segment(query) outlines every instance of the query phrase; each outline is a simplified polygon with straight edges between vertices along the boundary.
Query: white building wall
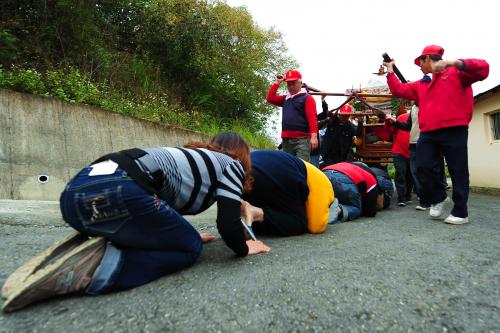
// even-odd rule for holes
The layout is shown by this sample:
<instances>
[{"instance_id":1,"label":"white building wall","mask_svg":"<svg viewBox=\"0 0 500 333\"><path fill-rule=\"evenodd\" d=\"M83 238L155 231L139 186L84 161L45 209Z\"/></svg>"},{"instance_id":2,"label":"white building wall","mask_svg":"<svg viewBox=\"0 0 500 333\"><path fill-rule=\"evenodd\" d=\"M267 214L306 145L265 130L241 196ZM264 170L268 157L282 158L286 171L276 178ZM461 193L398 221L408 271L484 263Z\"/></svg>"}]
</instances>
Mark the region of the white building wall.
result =
<instances>
[{"instance_id":1,"label":"white building wall","mask_svg":"<svg viewBox=\"0 0 500 333\"><path fill-rule=\"evenodd\" d=\"M490 116L493 113L500 112L500 92L495 92L491 94L477 98L475 102L473 118L470 124L469 130L468 153L470 180L470 186L481 187L500 188L500 140L494 140L492 129L492 120Z\"/></svg>"}]
</instances>

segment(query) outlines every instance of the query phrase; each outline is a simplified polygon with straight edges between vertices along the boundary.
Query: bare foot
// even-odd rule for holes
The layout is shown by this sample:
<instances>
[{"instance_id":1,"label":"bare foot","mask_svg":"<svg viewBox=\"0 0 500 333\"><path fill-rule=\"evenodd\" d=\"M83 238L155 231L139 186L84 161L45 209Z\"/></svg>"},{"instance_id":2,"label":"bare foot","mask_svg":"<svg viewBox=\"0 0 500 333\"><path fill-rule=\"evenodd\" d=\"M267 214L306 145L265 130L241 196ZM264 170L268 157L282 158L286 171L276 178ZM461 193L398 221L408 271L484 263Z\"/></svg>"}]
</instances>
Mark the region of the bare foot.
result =
<instances>
[{"instance_id":1,"label":"bare foot","mask_svg":"<svg viewBox=\"0 0 500 333\"><path fill-rule=\"evenodd\" d=\"M242 200L241 203L240 213L243 219L246 224L251 226L254 222L260 222L264 220L264 213L262 209L258 207L252 205L246 201Z\"/></svg>"},{"instance_id":2,"label":"bare foot","mask_svg":"<svg viewBox=\"0 0 500 333\"><path fill-rule=\"evenodd\" d=\"M262 241L257 240L255 241L251 240L247 240L246 243L249 249L248 255L253 255L261 253L267 253L271 251L271 248L263 243Z\"/></svg>"},{"instance_id":3,"label":"bare foot","mask_svg":"<svg viewBox=\"0 0 500 333\"><path fill-rule=\"evenodd\" d=\"M207 243L215 239L215 236L211 234L206 232L199 233L203 243Z\"/></svg>"}]
</instances>

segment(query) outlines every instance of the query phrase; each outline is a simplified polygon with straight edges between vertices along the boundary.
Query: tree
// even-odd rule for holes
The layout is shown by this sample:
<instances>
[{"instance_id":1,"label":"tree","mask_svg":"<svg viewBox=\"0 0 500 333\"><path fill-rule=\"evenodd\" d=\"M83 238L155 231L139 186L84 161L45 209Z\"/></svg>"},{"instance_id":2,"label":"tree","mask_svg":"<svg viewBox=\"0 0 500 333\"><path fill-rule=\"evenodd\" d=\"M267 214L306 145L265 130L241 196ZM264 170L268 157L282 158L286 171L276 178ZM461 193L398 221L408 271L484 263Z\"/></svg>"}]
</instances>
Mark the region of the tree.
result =
<instances>
[{"instance_id":1,"label":"tree","mask_svg":"<svg viewBox=\"0 0 500 333\"><path fill-rule=\"evenodd\" d=\"M275 74L297 65L288 55L281 34L273 29L263 29L256 25L248 11L243 7L234 8L219 0L59 0L46 1L26 0L4 0L0 14L0 43L4 65L12 63L19 67L34 68L40 71L48 69L63 71L69 68L76 68L96 83L104 82L116 91L135 100L146 99L152 94L171 97L179 100L190 113L206 114L220 119L221 123L243 122L254 131L262 130L267 115L275 110L265 103L265 94Z\"/></svg>"}]
</instances>

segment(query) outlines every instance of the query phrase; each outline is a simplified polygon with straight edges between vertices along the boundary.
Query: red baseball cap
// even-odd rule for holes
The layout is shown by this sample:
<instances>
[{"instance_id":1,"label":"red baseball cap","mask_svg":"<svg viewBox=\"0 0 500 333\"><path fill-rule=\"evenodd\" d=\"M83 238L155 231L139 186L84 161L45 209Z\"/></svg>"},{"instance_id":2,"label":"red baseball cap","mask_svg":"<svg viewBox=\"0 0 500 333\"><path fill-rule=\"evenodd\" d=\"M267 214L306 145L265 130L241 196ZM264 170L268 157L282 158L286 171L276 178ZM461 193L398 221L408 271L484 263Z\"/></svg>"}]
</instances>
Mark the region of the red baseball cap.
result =
<instances>
[{"instance_id":1,"label":"red baseball cap","mask_svg":"<svg viewBox=\"0 0 500 333\"><path fill-rule=\"evenodd\" d=\"M348 104L346 104L339 108L339 114L342 115L351 115L352 113L352 106Z\"/></svg>"},{"instance_id":2,"label":"red baseball cap","mask_svg":"<svg viewBox=\"0 0 500 333\"><path fill-rule=\"evenodd\" d=\"M415 65L420 66L420 58L421 56L432 55L436 55L442 57L444 53L444 49L440 46L436 45L427 45L423 50L420 56L416 57L414 61Z\"/></svg>"},{"instance_id":3,"label":"red baseball cap","mask_svg":"<svg viewBox=\"0 0 500 333\"><path fill-rule=\"evenodd\" d=\"M297 70L289 70L286 72L285 79L286 82L299 80L303 78L302 77L301 73Z\"/></svg>"}]
</instances>

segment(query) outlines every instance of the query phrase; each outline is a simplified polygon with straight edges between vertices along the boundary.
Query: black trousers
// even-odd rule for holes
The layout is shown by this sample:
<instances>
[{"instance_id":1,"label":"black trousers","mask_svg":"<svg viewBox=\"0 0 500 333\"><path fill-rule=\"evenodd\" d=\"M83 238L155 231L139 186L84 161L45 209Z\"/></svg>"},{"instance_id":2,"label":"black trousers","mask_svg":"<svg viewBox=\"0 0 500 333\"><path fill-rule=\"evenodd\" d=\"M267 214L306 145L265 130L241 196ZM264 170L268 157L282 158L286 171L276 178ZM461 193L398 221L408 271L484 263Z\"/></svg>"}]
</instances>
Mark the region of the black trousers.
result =
<instances>
[{"instance_id":1,"label":"black trousers","mask_svg":"<svg viewBox=\"0 0 500 333\"><path fill-rule=\"evenodd\" d=\"M441 153L443 153L447 163L451 178L453 190L452 197L454 204L451 214L457 217L468 217L468 212L467 205L469 189L468 153L467 151L468 127L464 126L457 126L421 133L417 145L417 173L422 189L422 195L427 202L434 204L441 202L446 198L447 194L442 179L442 175L438 172L442 158Z\"/></svg>"},{"instance_id":2,"label":"black trousers","mask_svg":"<svg viewBox=\"0 0 500 333\"><path fill-rule=\"evenodd\" d=\"M393 154L393 161L395 169L395 185L398 197L398 202L405 202L411 200L411 196L413 185L411 174L410 163L410 159L402 155L398 154Z\"/></svg>"},{"instance_id":3,"label":"black trousers","mask_svg":"<svg viewBox=\"0 0 500 333\"><path fill-rule=\"evenodd\" d=\"M415 192L418 196L420 200L420 205L424 207L429 207L431 204L427 203L422 195L421 185L417 175L417 151L416 144L410 144L410 169L413 183ZM434 171L435 173L439 173L445 187L446 188L448 186L444 167L444 158L441 158L439 169Z\"/></svg>"}]
</instances>

